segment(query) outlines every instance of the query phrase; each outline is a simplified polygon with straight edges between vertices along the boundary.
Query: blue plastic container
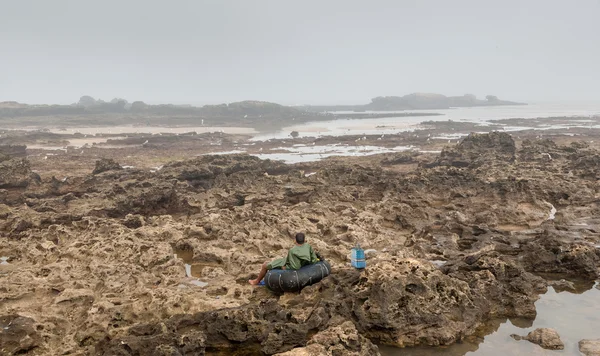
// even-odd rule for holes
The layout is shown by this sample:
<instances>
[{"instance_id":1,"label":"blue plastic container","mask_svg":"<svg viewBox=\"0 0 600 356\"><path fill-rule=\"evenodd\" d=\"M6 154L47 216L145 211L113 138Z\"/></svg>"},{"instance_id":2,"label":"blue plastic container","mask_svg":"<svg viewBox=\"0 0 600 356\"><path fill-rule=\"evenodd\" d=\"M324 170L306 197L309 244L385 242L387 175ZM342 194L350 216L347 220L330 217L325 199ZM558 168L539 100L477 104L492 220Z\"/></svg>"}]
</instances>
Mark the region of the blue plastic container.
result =
<instances>
[{"instance_id":1,"label":"blue plastic container","mask_svg":"<svg viewBox=\"0 0 600 356\"><path fill-rule=\"evenodd\" d=\"M363 269L366 268L366 261L365 257L364 250L359 247L361 246L357 244L357 246L351 250L351 263L352 267L359 269Z\"/></svg>"}]
</instances>

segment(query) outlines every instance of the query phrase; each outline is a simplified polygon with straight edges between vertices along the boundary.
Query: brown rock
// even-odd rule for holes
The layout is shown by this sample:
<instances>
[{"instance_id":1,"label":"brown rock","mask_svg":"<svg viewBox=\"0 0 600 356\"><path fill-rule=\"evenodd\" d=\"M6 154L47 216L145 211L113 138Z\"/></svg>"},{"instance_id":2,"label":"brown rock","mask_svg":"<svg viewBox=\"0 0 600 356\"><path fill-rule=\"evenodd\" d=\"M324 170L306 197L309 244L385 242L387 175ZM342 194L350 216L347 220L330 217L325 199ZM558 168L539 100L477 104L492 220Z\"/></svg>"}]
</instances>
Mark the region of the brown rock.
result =
<instances>
[{"instance_id":1,"label":"brown rock","mask_svg":"<svg viewBox=\"0 0 600 356\"><path fill-rule=\"evenodd\" d=\"M144 217L139 215L135 215L129 214L123 219L123 225L124 225L129 228L134 229L141 227L145 224Z\"/></svg>"},{"instance_id":2,"label":"brown rock","mask_svg":"<svg viewBox=\"0 0 600 356\"><path fill-rule=\"evenodd\" d=\"M466 167L475 168L490 162L505 162L510 163L514 162L516 150L515 142L509 134L498 132L492 132L488 134L479 134L473 133L466 137L455 147L449 147L445 148L435 162L425 166L430 167L441 166Z\"/></svg>"},{"instance_id":3,"label":"brown rock","mask_svg":"<svg viewBox=\"0 0 600 356\"><path fill-rule=\"evenodd\" d=\"M112 159L109 159L103 158L97 161L96 162L95 167L92 173L94 175L98 174L112 170L121 170L122 168L117 162Z\"/></svg>"},{"instance_id":4,"label":"brown rock","mask_svg":"<svg viewBox=\"0 0 600 356\"><path fill-rule=\"evenodd\" d=\"M539 328L529 333L527 336L510 335L516 340L526 340L538 345L545 349L556 350L564 350L564 344L561 340L559 335L554 329L548 328Z\"/></svg>"},{"instance_id":5,"label":"brown rock","mask_svg":"<svg viewBox=\"0 0 600 356\"><path fill-rule=\"evenodd\" d=\"M24 188L28 186L30 182L31 169L29 161L23 158L19 159L16 158L0 162L0 188Z\"/></svg>"},{"instance_id":6,"label":"brown rock","mask_svg":"<svg viewBox=\"0 0 600 356\"><path fill-rule=\"evenodd\" d=\"M308 343L307 347L297 348L287 352L278 354L280 356L304 356L333 355L364 356L379 355L378 348L368 339L360 335L352 322L348 321L339 325L331 327L316 334Z\"/></svg>"},{"instance_id":7,"label":"brown rock","mask_svg":"<svg viewBox=\"0 0 600 356\"><path fill-rule=\"evenodd\" d=\"M580 341L579 342L579 350L583 355L588 356L600 356L600 339L585 339Z\"/></svg>"},{"instance_id":8,"label":"brown rock","mask_svg":"<svg viewBox=\"0 0 600 356\"><path fill-rule=\"evenodd\" d=\"M40 337L34 328L34 320L30 318L17 315L5 315L0 317L0 353L8 355L19 354L24 354L40 346L41 341Z\"/></svg>"},{"instance_id":9,"label":"brown rock","mask_svg":"<svg viewBox=\"0 0 600 356\"><path fill-rule=\"evenodd\" d=\"M568 281L564 279L560 279L560 280L553 281L549 281L547 285L551 286L558 292L564 291L575 292L576 290L574 283L570 281Z\"/></svg>"}]
</instances>

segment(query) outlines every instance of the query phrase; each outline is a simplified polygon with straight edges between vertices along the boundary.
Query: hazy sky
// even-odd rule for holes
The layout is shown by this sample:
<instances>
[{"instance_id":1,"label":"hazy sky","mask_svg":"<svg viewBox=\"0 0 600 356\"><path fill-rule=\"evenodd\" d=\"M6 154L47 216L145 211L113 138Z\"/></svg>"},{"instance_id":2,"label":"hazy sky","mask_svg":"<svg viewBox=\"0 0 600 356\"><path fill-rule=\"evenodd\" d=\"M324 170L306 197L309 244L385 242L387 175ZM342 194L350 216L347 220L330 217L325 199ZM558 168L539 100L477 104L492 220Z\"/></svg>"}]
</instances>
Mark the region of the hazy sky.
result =
<instances>
[{"instance_id":1,"label":"hazy sky","mask_svg":"<svg viewBox=\"0 0 600 356\"><path fill-rule=\"evenodd\" d=\"M373 96L406 94L413 92L434 92L450 95L475 94L481 97L491 93L506 99L537 101L565 99L600 100L600 0L378 0L310 0L296 1L274 0L205 1L113 0L92 1L76 0L0 0L0 101L13 100L30 103L72 103L85 94L106 100L117 97L154 103L218 103L249 99L272 101L287 104L314 103L367 103Z\"/></svg>"}]
</instances>

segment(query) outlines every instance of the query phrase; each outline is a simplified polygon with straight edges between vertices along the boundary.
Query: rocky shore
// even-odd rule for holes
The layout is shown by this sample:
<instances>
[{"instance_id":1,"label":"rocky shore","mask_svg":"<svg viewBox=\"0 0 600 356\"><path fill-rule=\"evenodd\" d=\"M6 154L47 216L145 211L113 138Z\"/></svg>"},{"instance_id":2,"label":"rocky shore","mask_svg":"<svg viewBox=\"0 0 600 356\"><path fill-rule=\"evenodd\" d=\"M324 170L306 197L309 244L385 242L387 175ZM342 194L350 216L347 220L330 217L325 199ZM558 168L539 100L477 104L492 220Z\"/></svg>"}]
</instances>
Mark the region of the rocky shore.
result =
<instances>
[{"instance_id":1,"label":"rocky shore","mask_svg":"<svg viewBox=\"0 0 600 356\"><path fill-rule=\"evenodd\" d=\"M5 354L188 355L205 354L378 355L377 343L401 347L450 345L470 336L490 319L506 317L535 318L535 302L550 284L541 273L556 273L597 281L600 261L599 187L600 151L582 141L537 139L532 135L518 140L506 133L471 134L438 153L393 153L371 158L342 158L292 165L245 155L203 156L177 160L149 170L152 160L145 156L140 167L123 169L126 154L115 151L108 157L80 155L81 165L69 172L55 164L76 165L66 159L52 163L47 158L0 155L0 257L7 257L0 266L0 350ZM332 263L333 275L297 294L274 295L263 287L251 287L247 282L264 261L284 255L297 231L305 231L310 244ZM357 242L368 251L367 269L361 272L349 267L348 252Z\"/></svg>"}]
</instances>

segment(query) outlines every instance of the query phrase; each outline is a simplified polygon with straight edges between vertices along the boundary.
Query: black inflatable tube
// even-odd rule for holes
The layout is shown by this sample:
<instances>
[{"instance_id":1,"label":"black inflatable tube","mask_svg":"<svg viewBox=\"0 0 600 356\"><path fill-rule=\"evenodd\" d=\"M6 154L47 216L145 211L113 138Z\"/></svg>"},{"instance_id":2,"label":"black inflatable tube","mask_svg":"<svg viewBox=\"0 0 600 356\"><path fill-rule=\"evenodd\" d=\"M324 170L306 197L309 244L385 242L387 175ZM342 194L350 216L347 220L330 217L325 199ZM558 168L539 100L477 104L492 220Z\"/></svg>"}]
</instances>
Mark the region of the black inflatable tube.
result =
<instances>
[{"instance_id":1,"label":"black inflatable tube","mask_svg":"<svg viewBox=\"0 0 600 356\"><path fill-rule=\"evenodd\" d=\"M319 261L319 262L309 265L304 266L298 270L287 270L277 269L269 270L264 277L265 285L271 290L278 293L289 292L295 292L299 291L305 287L316 283L320 281L331 273L331 265L326 261Z\"/></svg>"}]
</instances>

